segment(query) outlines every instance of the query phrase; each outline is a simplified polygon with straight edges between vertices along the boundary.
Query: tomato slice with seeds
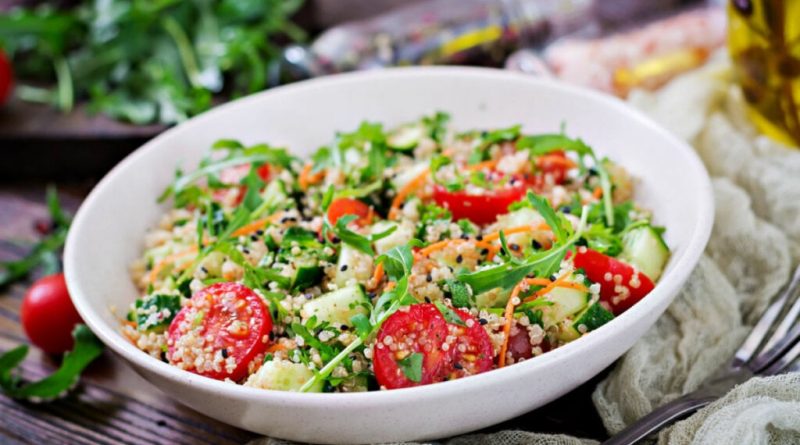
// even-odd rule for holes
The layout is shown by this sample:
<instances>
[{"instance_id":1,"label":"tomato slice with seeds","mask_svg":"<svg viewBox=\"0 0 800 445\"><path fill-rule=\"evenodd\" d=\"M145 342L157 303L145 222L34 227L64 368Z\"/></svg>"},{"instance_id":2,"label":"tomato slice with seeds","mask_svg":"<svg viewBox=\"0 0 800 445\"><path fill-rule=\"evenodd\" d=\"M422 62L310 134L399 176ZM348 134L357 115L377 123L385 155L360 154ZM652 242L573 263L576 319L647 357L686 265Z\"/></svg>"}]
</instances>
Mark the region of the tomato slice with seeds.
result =
<instances>
[{"instance_id":1,"label":"tomato slice with seeds","mask_svg":"<svg viewBox=\"0 0 800 445\"><path fill-rule=\"evenodd\" d=\"M376 379L381 386L390 389L409 387L429 384L476 374L492 369L493 354L492 345L487 333L474 317L464 311L455 310L459 317L471 326L464 326L447 323L439 310L434 304L423 303L409 306L407 310L400 310L391 315L381 326L373 352L373 363ZM418 382L411 380L401 368L402 361L416 352L423 355L420 377Z\"/></svg>"},{"instance_id":2,"label":"tomato slice with seeds","mask_svg":"<svg viewBox=\"0 0 800 445\"><path fill-rule=\"evenodd\" d=\"M477 374L491 370L493 366L493 347L487 332L473 316L464 310L454 310L465 323L465 326L449 324L450 334L456 337L454 345L448 348L452 355L451 371L448 376L448 380Z\"/></svg>"},{"instance_id":3,"label":"tomato slice with seeds","mask_svg":"<svg viewBox=\"0 0 800 445\"><path fill-rule=\"evenodd\" d=\"M249 174L251 168L251 164L243 164L231 167L221 171L219 175L219 179L223 184L232 186L240 184L243 179ZM270 165L264 164L256 170L257 175L265 182L270 179ZM246 186L235 187L236 195L234 202L236 205L240 204L246 193ZM214 191L213 196L214 200L222 202L228 194L230 189L220 189Z\"/></svg>"},{"instance_id":4,"label":"tomato slice with seeds","mask_svg":"<svg viewBox=\"0 0 800 445\"><path fill-rule=\"evenodd\" d=\"M269 335L272 329L272 319L267 306L262 298L249 288L237 283L217 283L194 294L173 320L168 331L168 356L169 362L183 369L208 377L220 380L228 378L238 382L247 375L249 364L264 354L269 342Z\"/></svg>"},{"instance_id":5,"label":"tomato slice with seeds","mask_svg":"<svg viewBox=\"0 0 800 445\"><path fill-rule=\"evenodd\" d=\"M445 187L438 184L434 186L433 198L437 205L451 211L454 220L467 219L478 225L483 225L495 222L497 216L508 213L509 205L523 199L527 191L527 186L523 181L514 177L509 184L492 190L487 189L481 194L472 194L465 191L448 191Z\"/></svg>"},{"instance_id":6,"label":"tomato slice with seeds","mask_svg":"<svg viewBox=\"0 0 800 445\"><path fill-rule=\"evenodd\" d=\"M641 272L636 271L632 266L617 259L585 247L579 247L574 256L574 264L576 268L583 269L588 279L601 285L600 292L600 299L607 304L615 315L621 314L643 298L653 290L654 284L651 279Z\"/></svg>"},{"instance_id":7,"label":"tomato slice with seeds","mask_svg":"<svg viewBox=\"0 0 800 445\"><path fill-rule=\"evenodd\" d=\"M354 215L358 218L353 223L359 226L365 226L370 224L371 214L370 207L362 201L351 198L339 198L332 201L327 211L328 220L333 226L342 217L346 215Z\"/></svg>"}]
</instances>

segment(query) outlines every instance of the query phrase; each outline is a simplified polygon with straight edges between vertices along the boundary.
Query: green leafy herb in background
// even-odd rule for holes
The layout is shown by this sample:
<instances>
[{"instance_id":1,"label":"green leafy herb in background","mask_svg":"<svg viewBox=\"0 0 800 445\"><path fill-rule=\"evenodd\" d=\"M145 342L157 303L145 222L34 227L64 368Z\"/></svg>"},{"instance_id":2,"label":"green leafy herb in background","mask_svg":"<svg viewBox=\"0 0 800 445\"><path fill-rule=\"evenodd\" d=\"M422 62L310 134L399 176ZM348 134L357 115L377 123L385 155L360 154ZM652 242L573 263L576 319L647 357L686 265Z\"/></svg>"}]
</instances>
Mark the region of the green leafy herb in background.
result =
<instances>
[{"instance_id":1,"label":"green leafy herb in background","mask_svg":"<svg viewBox=\"0 0 800 445\"><path fill-rule=\"evenodd\" d=\"M212 104L212 96L218 94L237 96L264 89L268 83L268 64L279 52L278 40L303 40L305 34L288 19L302 4L302 0L204 0L190 1L168 0L110 0L106 1L83 1L68 9L57 9L58 2L38 2L36 8L18 8L0 16L0 45L12 58L17 75L23 80L16 93L24 100L48 103L65 111L71 110L77 100L88 100L89 110L141 125L156 122L171 124L208 109Z\"/></svg>"},{"instance_id":2,"label":"green leafy herb in background","mask_svg":"<svg viewBox=\"0 0 800 445\"><path fill-rule=\"evenodd\" d=\"M75 341L73 350L65 354L59 369L52 374L38 381L30 383L23 383L21 379L14 371L27 355L28 345L22 345L0 355L0 389L8 396L14 398L41 399L47 400L59 397L76 385L81 372L103 352L103 345L86 326L81 324L76 327L72 334Z\"/></svg>"},{"instance_id":3,"label":"green leafy herb in background","mask_svg":"<svg viewBox=\"0 0 800 445\"><path fill-rule=\"evenodd\" d=\"M55 188L49 187L47 193L47 201L52 227L50 233L37 242L26 256L19 260L0 262L0 288L4 287L26 277L32 270L41 265L46 276L58 272L60 267L58 252L65 242L70 223L70 218L62 209Z\"/></svg>"}]
</instances>

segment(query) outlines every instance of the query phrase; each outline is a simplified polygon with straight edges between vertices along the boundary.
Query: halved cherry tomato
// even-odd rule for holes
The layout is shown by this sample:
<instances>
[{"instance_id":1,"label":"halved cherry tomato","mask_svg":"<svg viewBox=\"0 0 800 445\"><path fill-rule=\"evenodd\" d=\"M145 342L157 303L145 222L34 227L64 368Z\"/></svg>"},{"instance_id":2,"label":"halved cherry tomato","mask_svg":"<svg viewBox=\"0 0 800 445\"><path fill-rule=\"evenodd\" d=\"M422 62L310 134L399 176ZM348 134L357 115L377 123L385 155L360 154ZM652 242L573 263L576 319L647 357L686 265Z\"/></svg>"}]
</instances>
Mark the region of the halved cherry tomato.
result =
<instances>
[{"instance_id":1,"label":"halved cherry tomato","mask_svg":"<svg viewBox=\"0 0 800 445\"><path fill-rule=\"evenodd\" d=\"M348 198L337 198L331 203L327 211L328 220L333 225L335 225L338 219L346 215L354 215L358 218L353 222L359 226L365 226L370 223L371 215L369 206L363 202L356 199Z\"/></svg>"},{"instance_id":2,"label":"halved cherry tomato","mask_svg":"<svg viewBox=\"0 0 800 445\"><path fill-rule=\"evenodd\" d=\"M73 338L71 334L75 326L83 321L73 305L68 292L63 273L42 277L30 287L24 297L21 309L21 323L26 334L33 344L46 352L55 354L71 350L73 345Z\"/></svg>"},{"instance_id":3,"label":"halved cherry tomato","mask_svg":"<svg viewBox=\"0 0 800 445\"><path fill-rule=\"evenodd\" d=\"M588 279L601 285L600 299L608 304L612 312L617 316L628 309L648 294L654 287L652 280L644 274L635 270L632 266L617 259L584 247L579 247L574 257L574 264L576 268L583 269Z\"/></svg>"},{"instance_id":4,"label":"halved cherry tomato","mask_svg":"<svg viewBox=\"0 0 800 445\"><path fill-rule=\"evenodd\" d=\"M13 73L10 62L1 49L0 52L0 105L6 102L9 97L13 87Z\"/></svg>"},{"instance_id":5,"label":"halved cherry tomato","mask_svg":"<svg viewBox=\"0 0 800 445\"><path fill-rule=\"evenodd\" d=\"M470 327L447 323L439 310L434 304L413 304L408 309L396 312L385 321L379 332L373 354L373 362L376 378L379 384L388 389L392 389L429 384L476 374L490 370L493 363L493 352L491 342L485 330L470 314L460 310L455 311ZM423 354L420 382L411 381L401 367L400 362L415 353Z\"/></svg>"},{"instance_id":6,"label":"halved cherry tomato","mask_svg":"<svg viewBox=\"0 0 800 445\"><path fill-rule=\"evenodd\" d=\"M574 162L568 158L563 151L556 151L540 156L535 159L537 173L530 179L531 184L535 189L540 190L548 183L548 177L552 179L552 184L557 185L563 184L566 179L568 171L575 166Z\"/></svg>"},{"instance_id":7,"label":"halved cherry tomato","mask_svg":"<svg viewBox=\"0 0 800 445\"><path fill-rule=\"evenodd\" d=\"M240 184L243 179L249 174L251 168L251 164L242 164L222 170L219 175L219 179L223 184L233 186ZM268 164L264 164L256 170L257 175L264 181L268 181L270 177L270 168ZM243 200L246 192L246 186L241 186L236 189L236 196L233 202L237 205ZM228 194L230 189L222 189L214 191L213 196L216 201L222 201Z\"/></svg>"},{"instance_id":8,"label":"halved cherry tomato","mask_svg":"<svg viewBox=\"0 0 800 445\"><path fill-rule=\"evenodd\" d=\"M263 355L269 342L269 336L272 329L272 318L264 300L249 288L237 283L217 283L194 294L173 320L168 331L168 358L171 363L191 372L219 380L227 378L237 381L247 376L249 365ZM199 367L197 351L202 351L199 359Z\"/></svg>"},{"instance_id":9,"label":"halved cherry tomato","mask_svg":"<svg viewBox=\"0 0 800 445\"><path fill-rule=\"evenodd\" d=\"M499 215L508 213L508 205L523 199L527 191L526 185L521 180L514 178L509 185L493 190L486 190L484 194L477 195L461 191L451 192L441 185L434 185L433 198L437 205L451 211L454 220L465 218L480 226L494 222Z\"/></svg>"}]
</instances>

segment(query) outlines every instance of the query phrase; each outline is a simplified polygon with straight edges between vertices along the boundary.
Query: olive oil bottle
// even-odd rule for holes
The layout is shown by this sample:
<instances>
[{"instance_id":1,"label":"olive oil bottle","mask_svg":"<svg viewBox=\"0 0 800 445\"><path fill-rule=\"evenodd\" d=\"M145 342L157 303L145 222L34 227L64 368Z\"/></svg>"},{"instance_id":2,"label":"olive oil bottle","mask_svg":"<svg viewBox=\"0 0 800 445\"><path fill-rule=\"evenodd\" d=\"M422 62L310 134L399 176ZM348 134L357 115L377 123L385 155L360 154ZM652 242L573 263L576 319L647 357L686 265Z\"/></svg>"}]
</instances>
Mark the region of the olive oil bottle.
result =
<instances>
[{"instance_id":1,"label":"olive oil bottle","mask_svg":"<svg viewBox=\"0 0 800 445\"><path fill-rule=\"evenodd\" d=\"M728 7L729 17L729 49L734 65L734 72L749 107L750 116L758 128L771 137L790 146L800 147L800 0L730 0Z\"/></svg>"}]
</instances>

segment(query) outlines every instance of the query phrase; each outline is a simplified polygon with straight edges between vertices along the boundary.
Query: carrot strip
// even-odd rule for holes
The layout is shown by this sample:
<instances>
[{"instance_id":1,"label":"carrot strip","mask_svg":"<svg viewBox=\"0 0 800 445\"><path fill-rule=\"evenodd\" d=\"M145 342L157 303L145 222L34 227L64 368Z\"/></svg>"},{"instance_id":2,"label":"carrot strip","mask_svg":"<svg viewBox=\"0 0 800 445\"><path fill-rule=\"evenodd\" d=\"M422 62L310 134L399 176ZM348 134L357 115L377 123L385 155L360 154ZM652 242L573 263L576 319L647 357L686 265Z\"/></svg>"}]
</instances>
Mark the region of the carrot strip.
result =
<instances>
[{"instance_id":1,"label":"carrot strip","mask_svg":"<svg viewBox=\"0 0 800 445\"><path fill-rule=\"evenodd\" d=\"M245 236L255 232L263 229L270 223L274 223L279 220L283 216L283 212L279 212L268 217L260 219L245 225L234 231L234 232L230 235L234 237Z\"/></svg>"},{"instance_id":2,"label":"carrot strip","mask_svg":"<svg viewBox=\"0 0 800 445\"><path fill-rule=\"evenodd\" d=\"M192 246L186 250L169 255L164 258L155 265L149 274L148 279L151 284L155 282L161 272L167 264L171 264L177 260L189 255L197 252L197 246ZM183 268L188 267L188 265L184 265ZM175 269L178 270L183 270L181 269Z\"/></svg>"},{"instance_id":3,"label":"carrot strip","mask_svg":"<svg viewBox=\"0 0 800 445\"><path fill-rule=\"evenodd\" d=\"M498 368L501 368L505 366L506 359L506 355L508 348L510 333L513 321L513 316L515 305L515 300L518 300L518 296L521 291L523 283L526 283L526 280L523 280L514 287L506 305L504 313L505 322L503 328L503 332L504 336L498 359Z\"/></svg>"},{"instance_id":4,"label":"carrot strip","mask_svg":"<svg viewBox=\"0 0 800 445\"><path fill-rule=\"evenodd\" d=\"M603 194L603 190L602 187L598 186L593 190L593 192L592 194L595 199L599 199L602 198Z\"/></svg>"},{"instance_id":5,"label":"carrot strip","mask_svg":"<svg viewBox=\"0 0 800 445\"><path fill-rule=\"evenodd\" d=\"M400 207L403 203L408 195L409 195L423 184L429 174L429 170L425 170L403 187L397 194L393 200L388 216L389 219L396 219Z\"/></svg>"},{"instance_id":6,"label":"carrot strip","mask_svg":"<svg viewBox=\"0 0 800 445\"><path fill-rule=\"evenodd\" d=\"M563 156L555 155L543 155L537 159L536 163L538 168L542 168L545 164L562 166L568 169L576 167L575 162L571 159Z\"/></svg>"},{"instance_id":7,"label":"carrot strip","mask_svg":"<svg viewBox=\"0 0 800 445\"><path fill-rule=\"evenodd\" d=\"M303 168L298 178L299 187L303 190L307 190L308 187L317 183L321 181L324 177L324 172L322 171L312 174L311 171L313 168L313 164L307 163Z\"/></svg>"},{"instance_id":8,"label":"carrot strip","mask_svg":"<svg viewBox=\"0 0 800 445\"><path fill-rule=\"evenodd\" d=\"M273 353L277 351L286 351L287 347L281 343L274 343L267 348L265 352L269 353Z\"/></svg>"},{"instance_id":9,"label":"carrot strip","mask_svg":"<svg viewBox=\"0 0 800 445\"><path fill-rule=\"evenodd\" d=\"M370 290L377 288L380 282L383 280L384 276L384 270L383 263L379 263L376 267L373 274L372 279L373 284L374 282L374 286L372 286Z\"/></svg>"},{"instance_id":10,"label":"carrot strip","mask_svg":"<svg viewBox=\"0 0 800 445\"><path fill-rule=\"evenodd\" d=\"M518 226L507 229L503 229L502 231L506 236L517 233L529 232L533 232L543 230L549 230L549 226L543 222L536 226ZM500 231L482 236L484 241L492 241L496 240L500 238Z\"/></svg>"},{"instance_id":11,"label":"carrot strip","mask_svg":"<svg viewBox=\"0 0 800 445\"><path fill-rule=\"evenodd\" d=\"M492 169L497 166L498 160L487 160L489 161L484 161L473 165L469 165L465 168L469 171L476 171L484 169Z\"/></svg>"}]
</instances>

